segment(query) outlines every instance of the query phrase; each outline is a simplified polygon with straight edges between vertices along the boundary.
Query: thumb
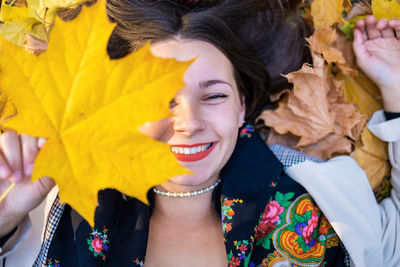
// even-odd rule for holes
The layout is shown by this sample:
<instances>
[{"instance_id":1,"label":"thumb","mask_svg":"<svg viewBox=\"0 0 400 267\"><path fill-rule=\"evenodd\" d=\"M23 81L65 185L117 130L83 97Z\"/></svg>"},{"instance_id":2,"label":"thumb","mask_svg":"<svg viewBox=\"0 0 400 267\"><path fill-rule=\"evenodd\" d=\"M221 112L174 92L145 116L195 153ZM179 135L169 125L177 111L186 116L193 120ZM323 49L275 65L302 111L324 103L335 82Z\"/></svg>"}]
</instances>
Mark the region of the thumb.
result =
<instances>
[{"instance_id":1,"label":"thumb","mask_svg":"<svg viewBox=\"0 0 400 267\"><path fill-rule=\"evenodd\" d=\"M33 186L35 186L38 194L43 197L46 196L55 185L55 183L53 179L49 177L43 177L33 182Z\"/></svg>"}]
</instances>

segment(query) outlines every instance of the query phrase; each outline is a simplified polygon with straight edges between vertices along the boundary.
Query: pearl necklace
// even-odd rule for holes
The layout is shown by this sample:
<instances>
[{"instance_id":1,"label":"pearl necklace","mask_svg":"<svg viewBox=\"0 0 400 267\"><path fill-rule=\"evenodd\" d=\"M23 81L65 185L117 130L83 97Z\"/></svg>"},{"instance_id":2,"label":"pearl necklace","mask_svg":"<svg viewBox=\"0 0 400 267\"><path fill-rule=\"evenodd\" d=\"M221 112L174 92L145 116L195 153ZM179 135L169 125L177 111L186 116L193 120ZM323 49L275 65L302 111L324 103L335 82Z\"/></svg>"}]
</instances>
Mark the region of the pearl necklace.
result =
<instances>
[{"instance_id":1,"label":"pearl necklace","mask_svg":"<svg viewBox=\"0 0 400 267\"><path fill-rule=\"evenodd\" d=\"M218 179L214 184L210 186L203 189L193 191L189 192L168 192L158 190L155 188L153 188L154 193L164 196L171 197L179 197L183 198L200 195L208 192L214 189L221 181L221 179Z\"/></svg>"}]
</instances>

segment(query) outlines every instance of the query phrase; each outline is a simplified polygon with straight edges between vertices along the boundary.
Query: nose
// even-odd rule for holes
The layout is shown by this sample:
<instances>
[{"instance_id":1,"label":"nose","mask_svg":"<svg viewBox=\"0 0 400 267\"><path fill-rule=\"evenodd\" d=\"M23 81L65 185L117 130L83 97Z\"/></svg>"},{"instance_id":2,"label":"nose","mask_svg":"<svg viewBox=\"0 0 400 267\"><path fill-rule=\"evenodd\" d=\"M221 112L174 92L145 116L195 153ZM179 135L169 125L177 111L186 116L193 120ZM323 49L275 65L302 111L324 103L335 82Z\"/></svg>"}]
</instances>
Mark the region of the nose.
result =
<instances>
[{"instance_id":1,"label":"nose","mask_svg":"<svg viewBox=\"0 0 400 267\"><path fill-rule=\"evenodd\" d=\"M180 103L174 110L174 124L173 128L175 132L179 133L186 136L192 136L198 132L204 130L206 126L206 123L198 107L188 102Z\"/></svg>"}]
</instances>

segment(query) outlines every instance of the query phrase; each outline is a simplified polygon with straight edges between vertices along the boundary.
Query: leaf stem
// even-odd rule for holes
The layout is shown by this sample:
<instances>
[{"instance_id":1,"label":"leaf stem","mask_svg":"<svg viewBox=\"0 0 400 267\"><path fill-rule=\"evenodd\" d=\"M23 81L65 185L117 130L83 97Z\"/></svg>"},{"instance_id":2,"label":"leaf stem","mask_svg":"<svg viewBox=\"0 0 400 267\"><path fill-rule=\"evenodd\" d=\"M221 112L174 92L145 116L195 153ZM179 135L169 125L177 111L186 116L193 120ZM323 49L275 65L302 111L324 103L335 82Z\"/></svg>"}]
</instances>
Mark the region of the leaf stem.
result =
<instances>
[{"instance_id":1,"label":"leaf stem","mask_svg":"<svg viewBox=\"0 0 400 267\"><path fill-rule=\"evenodd\" d=\"M5 191L0 197L0 201L1 203L4 199L9 193L13 188L15 185L15 183L12 183Z\"/></svg>"}]
</instances>

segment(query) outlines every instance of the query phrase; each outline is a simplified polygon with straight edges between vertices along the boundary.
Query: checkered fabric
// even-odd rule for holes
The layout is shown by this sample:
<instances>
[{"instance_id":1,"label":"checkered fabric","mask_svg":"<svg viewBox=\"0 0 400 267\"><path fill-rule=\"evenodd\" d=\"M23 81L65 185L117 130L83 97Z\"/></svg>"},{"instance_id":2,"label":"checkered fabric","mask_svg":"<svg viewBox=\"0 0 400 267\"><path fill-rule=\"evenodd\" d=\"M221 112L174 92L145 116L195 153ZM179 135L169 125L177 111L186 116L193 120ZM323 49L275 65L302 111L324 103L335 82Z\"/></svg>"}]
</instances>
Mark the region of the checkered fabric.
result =
<instances>
[{"instance_id":1,"label":"checkered fabric","mask_svg":"<svg viewBox=\"0 0 400 267\"><path fill-rule=\"evenodd\" d=\"M298 151L293 149L291 149L281 145L270 145L272 146L268 146L283 165L285 170L290 167L297 164L307 161L307 160L315 162L323 162L323 160L318 158Z\"/></svg>"},{"instance_id":2,"label":"checkered fabric","mask_svg":"<svg viewBox=\"0 0 400 267\"><path fill-rule=\"evenodd\" d=\"M340 243L340 244L343 251L345 255L344 262L344 263L346 267L350 267L350 258L349 254L344 245L341 240Z\"/></svg>"},{"instance_id":3,"label":"checkered fabric","mask_svg":"<svg viewBox=\"0 0 400 267\"><path fill-rule=\"evenodd\" d=\"M58 194L51 208L46 225L42 244L41 249L37 258L34 264L33 263L33 267L45 267L46 265L46 260L48 251L55 232L62 215L64 209L65 203L62 203L59 199L59 198Z\"/></svg>"}]
</instances>

